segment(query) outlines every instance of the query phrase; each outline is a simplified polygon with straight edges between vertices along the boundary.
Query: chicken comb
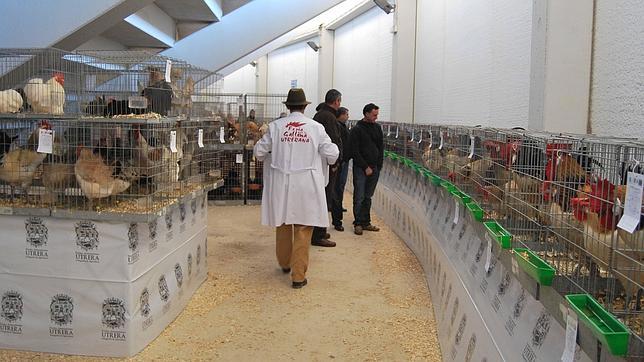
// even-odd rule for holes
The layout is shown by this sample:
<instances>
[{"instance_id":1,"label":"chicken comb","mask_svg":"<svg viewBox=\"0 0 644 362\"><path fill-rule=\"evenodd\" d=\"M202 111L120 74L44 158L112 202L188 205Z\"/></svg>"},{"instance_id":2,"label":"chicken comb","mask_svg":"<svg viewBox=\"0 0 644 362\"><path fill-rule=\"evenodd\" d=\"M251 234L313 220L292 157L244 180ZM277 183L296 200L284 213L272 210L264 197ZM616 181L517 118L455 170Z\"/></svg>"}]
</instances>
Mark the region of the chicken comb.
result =
<instances>
[{"instance_id":1,"label":"chicken comb","mask_svg":"<svg viewBox=\"0 0 644 362\"><path fill-rule=\"evenodd\" d=\"M609 181L605 179L601 179L596 183L591 184L590 211L600 214L604 214L608 210L612 210L612 204L614 197L615 190L615 186Z\"/></svg>"}]
</instances>

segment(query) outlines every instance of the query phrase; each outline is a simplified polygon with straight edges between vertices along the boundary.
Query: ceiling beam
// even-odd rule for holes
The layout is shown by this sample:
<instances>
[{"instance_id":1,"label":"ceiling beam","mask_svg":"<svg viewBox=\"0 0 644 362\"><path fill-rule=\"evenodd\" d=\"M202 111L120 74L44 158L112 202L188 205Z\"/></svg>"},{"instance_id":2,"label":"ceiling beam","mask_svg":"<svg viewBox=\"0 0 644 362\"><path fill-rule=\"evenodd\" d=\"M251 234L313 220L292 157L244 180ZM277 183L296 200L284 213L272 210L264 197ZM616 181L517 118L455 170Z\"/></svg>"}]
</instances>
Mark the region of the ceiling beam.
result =
<instances>
[{"instance_id":1,"label":"ceiling beam","mask_svg":"<svg viewBox=\"0 0 644 362\"><path fill-rule=\"evenodd\" d=\"M221 20L221 19L223 15L223 6L222 4L224 0L203 0L203 1L208 7L211 11L214 16L216 17L217 21Z\"/></svg>"},{"instance_id":2,"label":"ceiling beam","mask_svg":"<svg viewBox=\"0 0 644 362\"><path fill-rule=\"evenodd\" d=\"M326 25L326 30L335 30L343 25L344 25L359 16L363 14L372 8L376 6L374 2L370 0L366 0L365 2L355 7L345 14Z\"/></svg>"},{"instance_id":3,"label":"ceiling beam","mask_svg":"<svg viewBox=\"0 0 644 362\"><path fill-rule=\"evenodd\" d=\"M175 20L157 6L152 4L123 19L128 23L132 25L170 47L175 44L177 31Z\"/></svg>"},{"instance_id":4,"label":"ceiling beam","mask_svg":"<svg viewBox=\"0 0 644 362\"><path fill-rule=\"evenodd\" d=\"M210 25L179 41L171 48L161 53L167 56L183 59L190 63L200 67L214 71L218 71L242 59L247 55L257 50L325 11L342 2L342 0L283 0L279 1L271 0L254 0L223 17L221 21ZM279 21L268 21L271 19L279 19Z\"/></svg>"}]
</instances>

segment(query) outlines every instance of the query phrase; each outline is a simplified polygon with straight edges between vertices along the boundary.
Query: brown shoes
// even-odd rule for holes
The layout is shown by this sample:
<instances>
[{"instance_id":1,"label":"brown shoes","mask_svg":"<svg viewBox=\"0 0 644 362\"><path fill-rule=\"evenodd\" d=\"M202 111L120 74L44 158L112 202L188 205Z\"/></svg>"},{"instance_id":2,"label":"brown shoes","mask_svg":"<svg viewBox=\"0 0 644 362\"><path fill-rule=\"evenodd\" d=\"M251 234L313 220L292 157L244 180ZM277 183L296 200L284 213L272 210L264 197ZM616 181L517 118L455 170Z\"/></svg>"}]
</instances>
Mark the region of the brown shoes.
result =
<instances>
[{"instance_id":1,"label":"brown shoes","mask_svg":"<svg viewBox=\"0 0 644 362\"><path fill-rule=\"evenodd\" d=\"M362 227L363 230L377 232L380 230L379 228L371 224Z\"/></svg>"},{"instance_id":2,"label":"brown shoes","mask_svg":"<svg viewBox=\"0 0 644 362\"><path fill-rule=\"evenodd\" d=\"M363 230L362 226L359 225L355 225L354 228L354 233L357 235L361 235L363 234Z\"/></svg>"},{"instance_id":3,"label":"brown shoes","mask_svg":"<svg viewBox=\"0 0 644 362\"><path fill-rule=\"evenodd\" d=\"M323 239L316 241L312 241L311 244L315 246L328 247L335 247L336 245L336 243L327 239Z\"/></svg>"}]
</instances>

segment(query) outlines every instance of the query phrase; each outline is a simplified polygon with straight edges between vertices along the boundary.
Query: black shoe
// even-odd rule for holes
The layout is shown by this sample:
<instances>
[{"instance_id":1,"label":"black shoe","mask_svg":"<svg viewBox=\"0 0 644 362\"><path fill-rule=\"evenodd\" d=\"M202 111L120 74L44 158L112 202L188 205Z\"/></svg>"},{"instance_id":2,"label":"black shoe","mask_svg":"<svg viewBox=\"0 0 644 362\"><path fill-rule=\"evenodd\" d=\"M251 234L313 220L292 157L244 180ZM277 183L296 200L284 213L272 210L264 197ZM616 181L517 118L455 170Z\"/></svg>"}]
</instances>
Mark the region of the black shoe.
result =
<instances>
[{"instance_id":1,"label":"black shoe","mask_svg":"<svg viewBox=\"0 0 644 362\"><path fill-rule=\"evenodd\" d=\"M335 247L336 245L336 243L327 239L322 239L318 241L312 241L311 244L315 246L328 247Z\"/></svg>"},{"instance_id":2,"label":"black shoe","mask_svg":"<svg viewBox=\"0 0 644 362\"><path fill-rule=\"evenodd\" d=\"M291 272L291 268L281 268L282 272L286 274Z\"/></svg>"},{"instance_id":3,"label":"black shoe","mask_svg":"<svg viewBox=\"0 0 644 362\"><path fill-rule=\"evenodd\" d=\"M299 282L292 281L292 288L297 289L299 289L307 285L307 280L306 277L303 281Z\"/></svg>"},{"instance_id":4,"label":"black shoe","mask_svg":"<svg viewBox=\"0 0 644 362\"><path fill-rule=\"evenodd\" d=\"M328 233L327 232L324 236L324 239L330 239L331 237L332 236Z\"/></svg>"},{"instance_id":5,"label":"black shoe","mask_svg":"<svg viewBox=\"0 0 644 362\"><path fill-rule=\"evenodd\" d=\"M348 210L344 208L342 208L342 212L347 212Z\"/></svg>"},{"instance_id":6,"label":"black shoe","mask_svg":"<svg viewBox=\"0 0 644 362\"><path fill-rule=\"evenodd\" d=\"M341 232L344 231L344 227L341 225L336 225L335 224L334 229Z\"/></svg>"}]
</instances>

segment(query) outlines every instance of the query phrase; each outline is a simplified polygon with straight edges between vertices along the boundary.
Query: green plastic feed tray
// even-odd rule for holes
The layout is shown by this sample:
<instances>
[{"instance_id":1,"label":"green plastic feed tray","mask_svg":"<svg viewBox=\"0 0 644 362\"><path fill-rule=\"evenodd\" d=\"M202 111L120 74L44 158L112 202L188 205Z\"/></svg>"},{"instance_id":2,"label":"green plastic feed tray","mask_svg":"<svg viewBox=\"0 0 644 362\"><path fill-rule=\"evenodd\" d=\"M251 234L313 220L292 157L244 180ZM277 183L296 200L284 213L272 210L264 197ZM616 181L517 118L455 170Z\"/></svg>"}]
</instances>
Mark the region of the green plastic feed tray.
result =
<instances>
[{"instance_id":1,"label":"green plastic feed tray","mask_svg":"<svg viewBox=\"0 0 644 362\"><path fill-rule=\"evenodd\" d=\"M552 281L555 273L555 269L543 260L530 249L520 248L514 248L514 255L519 265L523 270L540 284L546 286L552 285Z\"/></svg>"},{"instance_id":2,"label":"green plastic feed tray","mask_svg":"<svg viewBox=\"0 0 644 362\"><path fill-rule=\"evenodd\" d=\"M453 190L457 190L456 186L451 183L451 182L444 180L443 180L440 185L449 192L450 192Z\"/></svg>"},{"instance_id":3,"label":"green plastic feed tray","mask_svg":"<svg viewBox=\"0 0 644 362\"><path fill-rule=\"evenodd\" d=\"M471 197L468 195L457 189L454 189L450 190L451 194L456 198L463 204L467 204L471 201Z\"/></svg>"},{"instance_id":4,"label":"green plastic feed tray","mask_svg":"<svg viewBox=\"0 0 644 362\"><path fill-rule=\"evenodd\" d=\"M503 249L509 249L511 246L512 235L501 226L498 222L494 221L487 221L483 223L489 234L500 244Z\"/></svg>"},{"instance_id":5,"label":"green plastic feed tray","mask_svg":"<svg viewBox=\"0 0 644 362\"><path fill-rule=\"evenodd\" d=\"M577 314L580 321L585 324L602 343L602 345L607 346L612 355L623 356L627 354L629 335L630 333L626 326L615 318L612 314L605 310L593 297L588 294L574 294L565 296L565 297Z\"/></svg>"},{"instance_id":6,"label":"green plastic feed tray","mask_svg":"<svg viewBox=\"0 0 644 362\"><path fill-rule=\"evenodd\" d=\"M440 186L443 181L439 176L433 174L431 182L436 186Z\"/></svg>"},{"instance_id":7,"label":"green plastic feed tray","mask_svg":"<svg viewBox=\"0 0 644 362\"><path fill-rule=\"evenodd\" d=\"M478 204L474 202L469 202L471 203L466 204L466 206L469 211L472 215L475 220L479 222L483 220L484 215L484 211L483 210Z\"/></svg>"}]
</instances>

